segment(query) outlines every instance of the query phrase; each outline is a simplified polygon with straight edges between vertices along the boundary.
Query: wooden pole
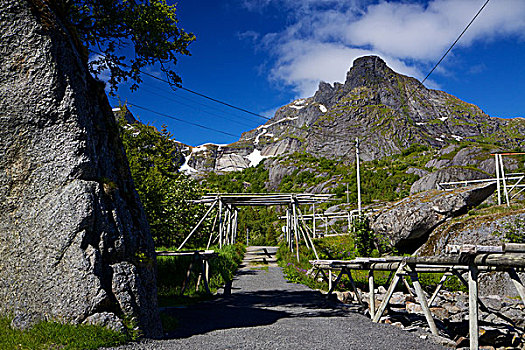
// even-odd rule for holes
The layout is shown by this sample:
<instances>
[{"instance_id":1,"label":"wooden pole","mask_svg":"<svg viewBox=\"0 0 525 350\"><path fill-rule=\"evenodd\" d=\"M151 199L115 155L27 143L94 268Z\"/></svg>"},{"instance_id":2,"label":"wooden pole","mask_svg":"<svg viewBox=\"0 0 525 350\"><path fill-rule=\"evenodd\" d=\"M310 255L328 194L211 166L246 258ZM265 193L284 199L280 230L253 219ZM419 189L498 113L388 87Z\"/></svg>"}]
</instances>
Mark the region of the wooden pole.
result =
<instances>
[{"instance_id":1,"label":"wooden pole","mask_svg":"<svg viewBox=\"0 0 525 350\"><path fill-rule=\"evenodd\" d=\"M316 215L316 209L315 204L316 203L312 204L313 210L312 208L313 216L313 234L314 238L315 238L317 234L316 231L316 218L315 213Z\"/></svg>"},{"instance_id":2,"label":"wooden pole","mask_svg":"<svg viewBox=\"0 0 525 350\"><path fill-rule=\"evenodd\" d=\"M478 313L478 271L475 265L471 264L469 267L469 282L468 280L469 288L469 327L470 349L478 349L479 345L479 336Z\"/></svg>"},{"instance_id":3,"label":"wooden pole","mask_svg":"<svg viewBox=\"0 0 525 350\"><path fill-rule=\"evenodd\" d=\"M177 250L180 250L194 233L199 228L202 223L206 218L215 206L216 202L214 202L210 207L203 217L200 220L190 233L178 248Z\"/></svg>"},{"instance_id":4,"label":"wooden pole","mask_svg":"<svg viewBox=\"0 0 525 350\"><path fill-rule=\"evenodd\" d=\"M430 299L428 304L430 308L431 307L437 296L439 292L446 280L450 275L451 274L445 273L440 280L437 285L435 290Z\"/></svg>"},{"instance_id":5,"label":"wooden pole","mask_svg":"<svg viewBox=\"0 0 525 350\"><path fill-rule=\"evenodd\" d=\"M501 205L501 199L500 182L500 178L499 161L498 154L494 154L495 160L496 175L497 183L497 191L498 205Z\"/></svg>"},{"instance_id":6,"label":"wooden pole","mask_svg":"<svg viewBox=\"0 0 525 350\"><path fill-rule=\"evenodd\" d=\"M298 262L300 261L299 250L299 243L298 224L296 208L296 205L294 201L292 200L293 220L294 235L295 239L296 247L296 257Z\"/></svg>"},{"instance_id":7,"label":"wooden pole","mask_svg":"<svg viewBox=\"0 0 525 350\"><path fill-rule=\"evenodd\" d=\"M416 272L410 272L409 276L410 276L421 307L431 331L433 335L438 335L438 331L429 308L426 297L422 288L419 281L418 276Z\"/></svg>"},{"instance_id":8,"label":"wooden pole","mask_svg":"<svg viewBox=\"0 0 525 350\"><path fill-rule=\"evenodd\" d=\"M203 275L204 283L206 291L208 294L212 294L209 288L209 264L208 260L205 259L203 262Z\"/></svg>"},{"instance_id":9,"label":"wooden pole","mask_svg":"<svg viewBox=\"0 0 525 350\"><path fill-rule=\"evenodd\" d=\"M213 237L214 230L217 222L218 216L218 212L215 216L212 226L209 239L207 244L206 249L209 249L210 246L212 241Z\"/></svg>"},{"instance_id":10,"label":"wooden pole","mask_svg":"<svg viewBox=\"0 0 525 350\"><path fill-rule=\"evenodd\" d=\"M375 289L374 282L374 277L373 270L369 270L368 280L369 288L369 303L370 315L373 320L375 313L375 292L374 287Z\"/></svg>"},{"instance_id":11,"label":"wooden pole","mask_svg":"<svg viewBox=\"0 0 525 350\"><path fill-rule=\"evenodd\" d=\"M357 178L357 182L358 202L358 212L360 216L361 214L361 191L360 178L360 174L359 145L359 140L356 136L356 160Z\"/></svg>"},{"instance_id":12,"label":"wooden pole","mask_svg":"<svg viewBox=\"0 0 525 350\"><path fill-rule=\"evenodd\" d=\"M364 305L363 301L362 300L362 296L360 291L355 284L355 283L350 270L346 270L346 273L350 281L352 287L356 296L358 299L358 303L361 303L359 304Z\"/></svg>"},{"instance_id":13,"label":"wooden pole","mask_svg":"<svg viewBox=\"0 0 525 350\"><path fill-rule=\"evenodd\" d=\"M390 284L384 299L383 300L379 308L379 309L372 320L372 321L376 323L379 322L379 321L383 314L388 304L401 277L400 276L405 266L405 261L401 262L398 268L394 274L394 276L391 283Z\"/></svg>"},{"instance_id":14,"label":"wooden pole","mask_svg":"<svg viewBox=\"0 0 525 350\"><path fill-rule=\"evenodd\" d=\"M223 203L222 205L222 200L219 198L219 238L219 247L222 248L223 242L223 222L222 213L222 209Z\"/></svg>"},{"instance_id":15,"label":"wooden pole","mask_svg":"<svg viewBox=\"0 0 525 350\"><path fill-rule=\"evenodd\" d=\"M504 166L501 154L499 154L499 160L501 176L502 178L503 188L506 200L507 206L510 207L509 197L506 182L504 168Z\"/></svg>"},{"instance_id":16,"label":"wooden pole","mask_svg":"<svg viewBox=\"0 0 525 350\"><path fill-rule=\"evenodd\" d=\"M304 217L299 207L298 209L297 207L299 215L302 221L303 226L306 234L305 241L308 241L311 248L314 252L316 259L319 259L314 243L308 232L308 228L309 229L305 222Z\"/></svg>"},{"instance_id":17,"label":"wooden pole","mask_svg":"<svg viewBox=\"0 0 525 350\"><path fill-rule=\"evenodd\" d=\"M523 283L514 268L508 269L508 273L514 285L520 296L523 303L525 304L525 288Z\"/></svg>"}]
</instances>

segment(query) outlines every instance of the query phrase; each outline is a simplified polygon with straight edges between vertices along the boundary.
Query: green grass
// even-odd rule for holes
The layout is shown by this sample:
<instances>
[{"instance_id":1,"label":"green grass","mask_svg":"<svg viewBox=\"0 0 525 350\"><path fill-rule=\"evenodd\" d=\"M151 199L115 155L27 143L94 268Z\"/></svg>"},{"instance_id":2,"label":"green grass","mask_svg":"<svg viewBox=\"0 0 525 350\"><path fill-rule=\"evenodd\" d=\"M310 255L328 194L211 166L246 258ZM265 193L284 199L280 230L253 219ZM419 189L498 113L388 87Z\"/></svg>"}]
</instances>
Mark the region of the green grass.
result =
<instances>
[{"instance_id":1,"label":"green grass","mask_svg":"<svg viewBox=\"0 0 525 350\"><path fill-rule=\"evenodd\" d=\"M130 337L124 334L113 331L101 326L64 324L53 322L42 322L27 330L17 330L10 327L11 318L6 317L0 317L0 349L6 350L11 349L96 349L100 347L106 347L119 345L131 341Z\"/></svg>"},{"instance_id":2,"label":"green grass","mask_svg":"<svg viewBox=\"0 0 525 350\"><path fill-rule=\"evenodd\" d=\"M300 256L299 262L297 261L296 254L289 251L286 245L282 243L279 248L277 256L279 265L283 268L283 271L289 281L293 283L300 283L308 286L314 289L328 290L328 282L319 282L306 274L312 267L308 260L315 260L314 252L308 249L303 245L299 246ZM316 239L314 242L320 259L339 260L351 260L355 258L355 252L352 234L344 236L331 237ZM440 273L430 273L426 274L420 274L419 278L422 286L427 292L432 293L443 275ZM352 270L352 276L358 288L368 291L368 270ZM459 290L466 291L466 289L457 278L454 276L448 278L443 287L450 291L455 291ZM387 282L390 271L374 271L374 279L376 287L381 286L388 288ZM352 289L349 278L345 275L338 284L336 290L341 291L347 291ZM397 287L399 291L405 287L400 283Z\"/></svg>"},{"instance_id":3,"label":"green grass","mask_svg":"<svg viewBox=\"0 0 525 350\"><path fill-rule=\"evenodd\" d=\"M212 299L214 297L207 295L202 281L196 289L198 276L197 271L202 271L202 266L198 265L193 267L195 272L191 274L183 297L181 295L182 285L186 277L186 273L192 258L191 256L176 257L160 256L157 260L157 282L159 306L189 305L200 301ZM246 248L242 245L239 244L226 246L221 249L215 249L219 256L210 260L210 290L214 293L228 281L232 280L236 270L242 261L244 254Z\"/></svg>"}]
</instances>

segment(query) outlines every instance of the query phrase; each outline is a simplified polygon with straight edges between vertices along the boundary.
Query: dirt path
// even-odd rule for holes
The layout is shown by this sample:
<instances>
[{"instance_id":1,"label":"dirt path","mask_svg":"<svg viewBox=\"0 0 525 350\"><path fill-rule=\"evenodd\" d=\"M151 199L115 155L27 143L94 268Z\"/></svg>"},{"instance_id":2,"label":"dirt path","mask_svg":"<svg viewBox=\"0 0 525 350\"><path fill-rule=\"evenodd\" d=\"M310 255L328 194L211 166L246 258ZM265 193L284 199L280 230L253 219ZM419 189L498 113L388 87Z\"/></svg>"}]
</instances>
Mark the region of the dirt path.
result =
<instances>
[{"instance_id":1,"label":"dirt path","mask_svg":"<svg viewBox=\"0 0 525 350\"><path fill-rule=\"evenodd\" d=\"M131 344L119 349L301 349L386 349L390 350L427 349L444 349L439 346L390 325L372 323L368 318L360 314L349 312L341 304L326 300L321 294L302 285L289 283L284 278L281 270L275 263L275 247L249 247L244 264L233 281L232 293L230 297L202 303L186 308L173 308L168 312L180 320L179 328L165 340L146 340L137 344Z\"/></svg>"}]
</instances>

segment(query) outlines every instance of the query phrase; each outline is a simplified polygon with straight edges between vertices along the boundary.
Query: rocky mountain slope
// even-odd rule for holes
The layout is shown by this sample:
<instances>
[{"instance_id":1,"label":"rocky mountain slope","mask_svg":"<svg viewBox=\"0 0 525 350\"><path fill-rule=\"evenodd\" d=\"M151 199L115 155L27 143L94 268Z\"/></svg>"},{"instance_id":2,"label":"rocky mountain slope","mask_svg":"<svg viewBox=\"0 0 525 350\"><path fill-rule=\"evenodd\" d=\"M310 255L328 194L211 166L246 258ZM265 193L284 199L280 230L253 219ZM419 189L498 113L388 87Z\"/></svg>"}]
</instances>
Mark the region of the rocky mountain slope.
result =
<instances>
[{"instance_id":1,"label":"rocky mountain slope","mask_svg":"<svg viewBox=\"0 0 525 350\"><path fill-rule=\"evenodd\" d=\"M494 145L494 150L508 150L521 147L525 139L525 123L523 119L502 119L490 117L476 106L465 102L442 91L428 89L417 80L397 73L390 69L380 57L367 56L356 59L352 68L348 71L345 82L332 85L322 82L314 96L297 100L280 108L267 123L243 134L238 142L222 146L210 144L185 149L187 161L184 169L197 172L223 172L236 171L258 164L261 160L296 153L307 153L314 156L350 162L355 160L355 138L359 136L361 160L369 161L400 153L412 144L425 145L438 151L452 144L466 143ZM268 168L276 167L280 161L266 161ZM437 163L428 164L436 168L455 164Z\"/></svg>"}]
</instances>

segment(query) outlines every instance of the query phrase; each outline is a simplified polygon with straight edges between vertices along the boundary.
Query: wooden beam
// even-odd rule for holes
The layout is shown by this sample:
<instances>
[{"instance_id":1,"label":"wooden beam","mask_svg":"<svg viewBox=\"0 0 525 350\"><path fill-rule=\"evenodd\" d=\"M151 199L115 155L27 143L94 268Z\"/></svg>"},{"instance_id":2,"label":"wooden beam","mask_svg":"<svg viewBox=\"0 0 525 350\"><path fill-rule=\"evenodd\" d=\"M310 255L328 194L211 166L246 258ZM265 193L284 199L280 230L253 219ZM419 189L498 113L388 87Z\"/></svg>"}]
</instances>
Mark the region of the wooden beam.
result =
<instances>
[{"instance_id":1,"label":"wooden beam","mask_svg":"<svg viewBox=\"0 0 525 350\"><path fill-rule=\"evenodd\" d=\"M390 284L384 299L383 300L379 308L379 309L372 320L372 321L376 323L379 322L379 321L383 314L389 302L400 279L400 275L403 271L405 264L406 263L402 262L394 274L392 281Z\"/></svg>"},{"instance_id":2,"label":"wooden beam","mask_svg":"<svg viewBox=\"0 0 525 350\"><path fill-rule=\"evenodd\" d=\"M369 290L369 308L371 317L373 320L375 313L375 292L374 287L375 289L374 282L374 274L373 270L369 270L368 280Z\"/></svg>"},{"instance_id":3,"label":"wooden beam","mask_svg":"<svg viewBox=\"0 0 525 350\"><path fill-rule=\"evenodd\" d=\"M433 335L438 335L438 331L429 308L426 297L419 281L417 272L410 272L409 275L411 279L414 286L415 291L424 314L431 331Z\"/></svg>"},{"instance_id":4,"label":"wooden beam","mask_svg":"<svg viewBox=\"0 0 525 350\"><path fill-rule=\"evenodd\" d=\"M525 288L523 283L520 278L515 269L511 268L507 271L520 297L525 306Z\"/></svg>"},{"instance_id":5,"label":"wooden beam","mask_svg":"<svg viewBox=\"0 0 525 350\"><path fill-rule=\"evenodd\" d=\"M447 279L450 275L450 273L445 273L440 280L437 285L428 303L429 307L431 307L443 285L446 281Z\"/></svg>"},{"instance_id":6,"label":"wooden beam","mask_svg":"<svg viewBox=\"0 0 525 350\"><path fill-rule=\"evenodd\" d=\"M470 265L469 272L469 279L468 283L469 287L469 331L470 349L478 349L479 345L479 336L478 313L478 271L476 265Z\"/></svg>"},{"instance_id":7,"label":"wooden beam","mask_svg":"<svg viewBox=\"0 0 525 350\"><path fill-rule=\"evenodd\" d=\"M210 205L210 207L203 217L202 217L198 223L193 229L190 233L178 248L177 250L180 250L194 233L199 228L202 223L206 218L214 207L216 203L215 201L211 207Z\"/></svg>"}]
</instances>

